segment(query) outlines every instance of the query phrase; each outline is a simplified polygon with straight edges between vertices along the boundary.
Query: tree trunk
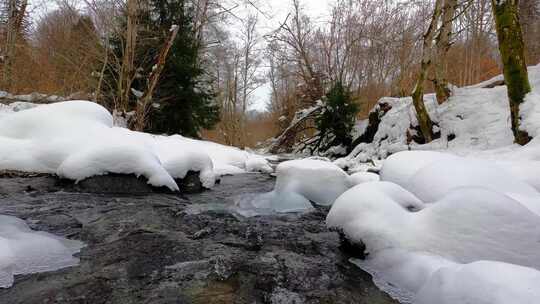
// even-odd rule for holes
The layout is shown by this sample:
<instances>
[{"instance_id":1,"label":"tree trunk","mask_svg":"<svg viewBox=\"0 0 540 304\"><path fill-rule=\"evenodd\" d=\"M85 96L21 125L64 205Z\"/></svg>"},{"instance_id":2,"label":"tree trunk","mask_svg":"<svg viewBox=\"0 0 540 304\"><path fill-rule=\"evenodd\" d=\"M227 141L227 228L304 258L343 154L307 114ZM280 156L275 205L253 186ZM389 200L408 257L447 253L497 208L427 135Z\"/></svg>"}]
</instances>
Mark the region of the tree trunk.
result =
<instances>
[{"instance_id":1,"label":"tree trunk","mask_svg":"<svg viewBox=\"0 0 540 304\"><path fill-rule=\"evenodd\" d=\"M17 0L8 0L7 20L6 29L6 41L4 53L3 72L3 84L5 88L9 90L11 85L13 56L15 52L16 33L17 7Z\"/></svg>"},{"instance_id":2,"label":"tree trunk","mask_svg":"<svg viewBox=\"0 0 540 304\"><path fill-rule=\"evenodd\" d=\"M446 57L450 47L450 42L452 34L452 25L456 9L458 4L456 0L445 0L442 16L442 24L438 35L436 39L436 43L437 53L434 61L435 77L433 82L438 103L441 104L447 101L451 94L448 82L446 70Z\"/></svg>"},{"instance_id":3,"label":"tree trunk","mask_svg":"<svg viewBox=\"0 0 540 304\"><path fill-rule=\"evenodd\" d=\"M516 143L523 145L527 144L531 139L526 131L520 130L520 106L524 101L525 95L531 91L525 60L524 45L521 27L518 15L519 0L492 0L493 13L495 20L499 44L499 48L503 65L503 71L508 93L511 114L512 128Z\"/></svg>"},{"instance_id":4,"label":"tree trunk","mask_svg":"<svg viewBox=\"0 0 540 304\"><path fill-rule=\"evenodd\" d=\"M424 83L427 77L428 69L430 67L433 56L432 54L433 50L433 39L437 28L437 24L440 18L442 7L442 0L437 0L435 4L434 13L430 24L424 36L421 68L416 85L415 89L412 95L413 102L417 115L419 126L426 143L433 141L433 123L426 108L423 100L424 92Z\"/></svg>"},{"instance_id":5,"label":"tree trunk","mask_svg":"<svg viewBox=\"0 0 540 304\"><path fill-rule=\"evenodd\" d=\"M166 62L169 51L172 46L177 35L179 30L179 26L173 26L170 31L170 35L161 50L158 57L157 62L152 71L149 78L147 90L143 95L139 101L137 106L135 128L138 131L143 131L146 125L149 106L152 99L153 93L156 87Z\"/></svg>"},{"instance_id":6,"label":"tree trunk","mask_svg":"<svg viewBox=\"0 0 540 304\"><path fill-rule=\"evenodd\" d=\"M137 28L138 0L127 0L127 24L125 42L121 68L118 84L119 106L121 111L127 112L128 108L129 98L134 72L134 62L137 34Z\"/></svg>"}]
</instances>

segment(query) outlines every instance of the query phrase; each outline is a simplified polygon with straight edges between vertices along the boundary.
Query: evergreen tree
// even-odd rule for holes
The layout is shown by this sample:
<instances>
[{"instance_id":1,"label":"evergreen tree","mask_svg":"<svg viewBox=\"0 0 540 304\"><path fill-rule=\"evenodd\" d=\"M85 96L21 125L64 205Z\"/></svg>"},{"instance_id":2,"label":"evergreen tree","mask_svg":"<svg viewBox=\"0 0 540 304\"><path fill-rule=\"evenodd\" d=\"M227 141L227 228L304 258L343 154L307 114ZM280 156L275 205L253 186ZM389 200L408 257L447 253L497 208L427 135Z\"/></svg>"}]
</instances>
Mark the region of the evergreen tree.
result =
<instances>
[{"instance_id":1,"label":"evergreen tree","mask_svg":"<svg viewBox=\"0 0 540 304\"><path fill-rule=\"evenodd\" d=\"M326 142L326 146L321 147L317 147L320 151L324 151L333 146L337 146L341 145L347 147L351 146L352 138L351 132L354 126L359 108L354 102L350 92L341 82L337 82L330 90L324 99L325 103L323 112L316 120L316 126L320 136L319 145Z\"/></svg>"},{"instance_id":2,"label":"evergreen tree","mask_svg":"<svg viewBox=\"0 0 540 304\"><path fill-rule=\"evenodd\" d=\"M198 138L200 130L212 128L219 121L219 108L214 102L215 95L211 88L211 84L204 80L206 75L201 67L200 44L196 38L193 26L193 13L188 0L146 0L140 2L138 15L137 38L137 44L135 49L134 64L136 68L136 76L130 88L136 91L145 92L149 75L154 67L161 48L164 44L173 25L180 27L178 33L168 54L165 66L153 95L153 105L149 114L145 131L156 133L175 134ZM122 58L122 37L111 37L109 41L116 58ZM130 93L129 97L128 110L135 110L137 99L136 94ZM105 88L103 94L110 99L116 98L117 88ZM110 70L105 76L107 80L118 79L119 71ZM125 29L127 14L119 22Z\"/></svg>"},{"instance_id":3,"label":"evergreen tree","mask_svg":"<svg viewBox=\"0 0 540 304\"><path fill-rule=\"evenodd\" d=\"M200 45L195 36L193 25L193 13L186 0L150 0L148 8L141 20L141 28L148 33L141 38L141 44L137 49L138 53L149 54L151 56L141 56L137 58L152 58L151 62L142 62L140 66L144 66L145 75L150 74L160 47L164 42L171 27L176 24L179 28L179 32L170 51L162 74L154 95L154 99L159 106L154 108L150 114L150 120L148 126L149 132L172 134L177 133L192 137L199 137L200 129L213 127L219 120L219 107L213 103L214 93L210 90L211 86L203 80L204 72L201 68L199 54ZM139 87L142 92L146 86L145 81L137 81L134 85ZM159 42L151 37L144 37L149 35L155 37L158 32Z\"/></svg>"}]
</instances>

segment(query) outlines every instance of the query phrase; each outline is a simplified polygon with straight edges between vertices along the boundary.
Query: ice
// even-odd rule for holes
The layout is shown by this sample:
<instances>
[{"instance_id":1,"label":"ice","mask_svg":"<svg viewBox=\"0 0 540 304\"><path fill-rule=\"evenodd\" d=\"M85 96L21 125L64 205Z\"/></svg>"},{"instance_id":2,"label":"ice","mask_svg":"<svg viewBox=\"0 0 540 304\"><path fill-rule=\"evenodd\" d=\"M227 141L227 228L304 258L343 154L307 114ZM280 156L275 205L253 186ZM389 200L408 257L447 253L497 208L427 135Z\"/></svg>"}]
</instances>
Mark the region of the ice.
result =
<instances>
[{"instance_id":1,"label":"ice","mask_svg":"<svg viewBox=\"0 0 540 304\"><path fill-rule=\"evenodd\" d=\"M61 238L47 233L34 231L30 230L24 221L14 217L0 215L0 288L9 288L13 283L13 275L52 271L63 268L78 265L79 259L72 256L76 253L84 246L81 242Z\"/></svg>"},{"instance_id":2,"label":"ice","mask_svg":"<svg viewBox=\"0 0 540 304\"><path fill-rule=\"evenodd\" d=\"M133 174L146 177L149 184L158 187L165 186L172 190L179 190L174 179L185 177L188 171L199 172L204 187L212 188L217 176L222 174L243 173L247 171L266 172L272 171L266 159L253 153L214 143L186 138L179 135L171 136L158 136L133 131L113 125L113 117L106 109L97 104L86 101L69 101L45 105L23 107L15 112L16 107L11 107L0 116L0 169L5 169L56 174L62 177L80 181L92 176L110 173Z\"/></svg>"}]
</instances>

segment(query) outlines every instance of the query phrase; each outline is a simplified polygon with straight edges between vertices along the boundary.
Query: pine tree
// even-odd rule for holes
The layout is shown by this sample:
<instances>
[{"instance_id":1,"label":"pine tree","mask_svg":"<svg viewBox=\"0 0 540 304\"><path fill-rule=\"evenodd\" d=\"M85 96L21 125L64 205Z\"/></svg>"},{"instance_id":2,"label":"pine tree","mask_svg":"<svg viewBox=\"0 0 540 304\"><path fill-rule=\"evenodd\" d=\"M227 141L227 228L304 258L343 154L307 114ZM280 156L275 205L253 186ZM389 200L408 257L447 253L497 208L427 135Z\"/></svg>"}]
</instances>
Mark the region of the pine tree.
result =
<instances>
[{"instance_id":1,"label":"pine tree","mask_svg":"<svg viewBox=\"0 0 540 304\"><path fill-rule=\"evenodd\" d=\"M324 147L317 147L320 151L324 151L333 146L341 146L350 147L352 140L351 132L354 126L359 109L357 105L353 100L350 92L341 82L337 82L330 90L324 99L325 103L323 112L316 120L316 126L320 136L320 144L330 139Z\"/></svg>"},{"instance_id":2,"label":"pine tree","mask_svg":"<svg viewBox=\"0 0 540 304\"><path fill-rule=\"evenodd\" d=\"M193 13L186 0L150 0L147 12L140 22L142 27L151 35L159 34L159 43L154 43L155 39L141 37L142 44L136 52L150 54L150 58L155 59L160 47L164 42L170 29L174 25L179 26L179 32L169 52L166 63L154 95L154 100L158 107L154 107L150 114L147 131L170 134L178 133L189 137L199 137L200 129L213 127L219 119L219 107L213 103L214 94L210 89L210 84L203 82L204 74L199 56L200 43L196 38L193 26ZM146 76L152 71L154 60L143 64ZM147 84L139 80L137 84L142 92ZM139 58L149 58L147 55ZM151 42L145 44L145 40Z\"/></svg>"},{"instance_id":3,"label":"pine tree","mask_svg":"<svg viewBox=\"0 0 540 304\"><path fill-rule=\"evenodd\" d=\"M133 92L146 92L149 76L154 68L161 48L169 38L170 29L175 25L180 29L168 53L165 65L153 94L152 104L144 131L163 134L180 134L186 136L198 138L201 130L211 128L219 121L219 108L214 102L215 95L209 82L205 81L206 74L201 66L200 50L201 46L196 36L193 26L193 13L188 0L145 0L139 2L139 8L137 16L137 45L134 51L134 61L135 75L129 91L127 111L133 111L136 107L138 97ZM112 36L109 40L114 57L122 58L123 48L122 37ZM110 99L118 99L117 88L110 89L104 88L102 94ZM107 71L105 82L115 83L114 79L118 79L120 71ZM124 29L127 25L127 15L118 21Z\"/></svg>"}]
</instances>

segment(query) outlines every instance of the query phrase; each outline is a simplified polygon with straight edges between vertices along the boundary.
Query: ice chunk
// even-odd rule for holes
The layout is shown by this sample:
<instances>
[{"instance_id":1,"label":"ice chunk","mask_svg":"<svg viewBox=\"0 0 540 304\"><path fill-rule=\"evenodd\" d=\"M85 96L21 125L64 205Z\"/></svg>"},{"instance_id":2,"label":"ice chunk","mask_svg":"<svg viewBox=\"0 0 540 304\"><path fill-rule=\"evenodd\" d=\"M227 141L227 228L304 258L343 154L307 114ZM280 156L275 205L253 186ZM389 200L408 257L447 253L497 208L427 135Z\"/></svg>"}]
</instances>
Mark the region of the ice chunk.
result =
<instances>
[{"instance_id":1,"label":"ice chunk","mask_svg":"<svg viewBox=\"0 0 540 304\"><path fill-rule=\"evenodd\" d=\"M34 231L30 230L24 221L13 217L0 215L0 288L5 288L10 287L13 283L13 275L26 274L41 272L52 271L67 267L75 266L79 262L78 258L72 256L84 246L81 242L64 239L47 233Z\"/></svg>"}]
</instances>

